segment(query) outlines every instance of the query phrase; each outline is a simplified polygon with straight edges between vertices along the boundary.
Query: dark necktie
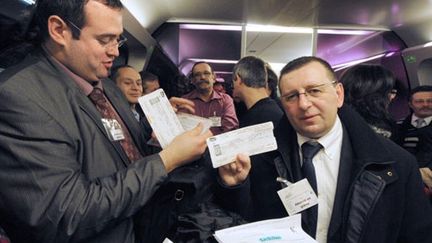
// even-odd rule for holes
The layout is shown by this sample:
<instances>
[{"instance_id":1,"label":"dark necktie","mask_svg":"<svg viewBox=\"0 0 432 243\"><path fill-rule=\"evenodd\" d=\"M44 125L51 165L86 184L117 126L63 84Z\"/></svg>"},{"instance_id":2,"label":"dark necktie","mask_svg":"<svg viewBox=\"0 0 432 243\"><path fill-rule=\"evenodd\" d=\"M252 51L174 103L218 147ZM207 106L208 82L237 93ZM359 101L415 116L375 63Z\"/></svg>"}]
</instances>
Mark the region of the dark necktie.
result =
<instances>
[{"instance_id":1,"label":"dark necktie","mask_svg":"<svg viewBox=\"0 0 432 243\"><path fill-rule=\"evenodd\" d=\"M420 118L419 117L416 121L416 128L422 128L426 123L424 119Z\"/></svg>"},{"instance_id":2,"label":"dark necktie","mask_svg":"<svg viewBox=\"0 0 432 243\"><path fill-rule=\"evenodd\" d=\"M322 145L316 142L305 142L301 147L303 159L302 172L304 177L308 180L316 194L317 194L317 183L316 178L315 171L312 159L319 151L322 147ZM310 235L315 238L316 233L317 221L318 209L318 205L316 205L306 210L308 220L309 230Z\"/></svg>"},{"instance_id":3,"label":"dark necktie","mask_svg":"<svg viewBox=\"0 0 432 243\"><path fill-rule=\"evenodd\" d=\"M134 143L128 130L120 117L114 109L111 104L106 98L103 93L103 91L99 88L95 87L89 95L89 97L95 105L98 110L101 114L103 118L111 119L115 119L119 122L123 132L124 138L125 139L119 140L119 142L130 161L133 162L140 159L142 157L139 151Z\"/></svg>"}]
</instances>

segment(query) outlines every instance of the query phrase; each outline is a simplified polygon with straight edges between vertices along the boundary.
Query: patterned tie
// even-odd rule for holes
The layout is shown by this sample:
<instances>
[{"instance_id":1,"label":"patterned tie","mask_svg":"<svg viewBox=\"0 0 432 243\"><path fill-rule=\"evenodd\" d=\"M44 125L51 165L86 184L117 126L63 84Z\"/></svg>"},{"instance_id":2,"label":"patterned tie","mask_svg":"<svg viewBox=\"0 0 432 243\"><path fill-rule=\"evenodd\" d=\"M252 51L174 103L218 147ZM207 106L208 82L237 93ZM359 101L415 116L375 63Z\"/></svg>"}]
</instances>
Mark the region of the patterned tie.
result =
<instances>
[{"instance_id":1,"label":"patterned tie","mask_svg":"<svg viewBox=\"0 0 432 243\"><path fill-rule=\"evenodd\" d=\"M308 180L316 194L317 194L317 183L316 178L315 171L312 159L319 151L322 147L322 145L316 142L305 142L301 147L303 159L302 172L304 177ZM318 209L318 205L316 205L306 210L307 217L309 222L308 224L310 228L310 235L315 238L316 233L317 221Z\"/></svg>"},{"instance_id":2,"label":"patterned tie","mask_svg":"<svg viewBox=\"0 0 432 243\"><path fill-rule=\"evenodd\" d=\"M424 119L420 118L419 118L415 121L416 123L416 128L422 128L426 123Z\"/></svg>"},{"instance_id":3,"label":"patterned tie","mask_svg":"<svg viewBox=\"0 0 432 243\"><path fill-rule=\"evenodd\" d=\"M98 110L101 114L103 118L112 119L117 120L122 128L124 139L119 140L121 146L131 162L138 160L142 157L139 151L134 143L128 130L120 117L112 106L108 101L104 95L102 89L95 87L89 95L89 97L95 105Z\"/></svg>"}]
</instances>

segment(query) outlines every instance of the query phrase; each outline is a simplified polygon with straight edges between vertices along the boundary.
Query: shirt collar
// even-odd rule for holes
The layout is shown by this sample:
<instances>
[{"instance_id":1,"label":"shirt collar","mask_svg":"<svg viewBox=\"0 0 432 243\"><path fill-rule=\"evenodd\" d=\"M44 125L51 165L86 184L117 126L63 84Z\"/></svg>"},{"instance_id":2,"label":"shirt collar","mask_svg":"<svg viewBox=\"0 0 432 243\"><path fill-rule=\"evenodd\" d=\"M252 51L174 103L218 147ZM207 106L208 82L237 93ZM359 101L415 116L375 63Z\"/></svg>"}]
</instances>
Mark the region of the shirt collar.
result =
<instances>
[{"instance_id":1,"label":"shirt collar","mask_svg":"<svg viewBox=\"0 0 432 243\"><path fill-rule=\"evenodd\" d=\"M342 124L338 116L337 116L334 124L330 131L319 139L311 139L301 135L297 133L297 140L300 148L302 144L311 140L319 142L323 147L324 148L324 152L328 157L332 159L336 157L336 153L338 152L338 147L337 149L338 144L341 144L343 133Z\"/></svg>"},{"instance_id":2,"label":"shirt collar","mask_svg":"<svg viewBox=\"0 0 432 243\"><path fill-rule=\"evenodd\" d=\"M77 85L83 93L87 96L90 94L94 87L99 87L97 88L103 89L102 82L100 81L95 82L91 82L87 81L73 72L58 60L44 47L42 45L42 49L47 53L48 58L65 72Z\"/></svg>"},{"instance_id":3,"label":"shirt collar","mask_svg":"<svg viewBox=\"0 0 432 243\"><path fill-rule=\"evenodd\" d=\"M414 113L412 114L411 123L414 126L418 125L416 123L416 121L421 118L417 117ZM431 123L432 121L432 116L428 116L430 117L423 118L427 125Z\"/></svg>"},{"instance_id":4,"label":"shirt collar","mask_svg":"<svg viewBox=\"0 0 432 243\"><path fill-rule=\"evenodd\" d=\"M218 92L214 90L213 90L211 95L210 100L221 99L222 99L222 95ZM196 90L194 90L191 92L189 97L192 99L200 99L199 94Z\"/></svg>"}]
</instances>

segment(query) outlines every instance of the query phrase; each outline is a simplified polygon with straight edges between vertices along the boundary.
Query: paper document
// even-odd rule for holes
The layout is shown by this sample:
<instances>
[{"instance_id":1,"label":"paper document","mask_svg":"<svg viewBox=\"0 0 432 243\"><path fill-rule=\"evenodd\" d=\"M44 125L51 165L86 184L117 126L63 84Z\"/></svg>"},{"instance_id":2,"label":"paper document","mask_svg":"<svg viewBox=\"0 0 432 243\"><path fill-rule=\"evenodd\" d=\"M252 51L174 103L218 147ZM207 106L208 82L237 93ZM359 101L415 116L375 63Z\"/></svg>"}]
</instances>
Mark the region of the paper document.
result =
<instances>
[{"instance_id":1,"label":"paper document","mask_svg":"<svg viewBox=\"0 0 432 243\"><path fill-rule=\"evenodd\" d=\"M178 118L184 130L187 131L193 129L200 123L204 124L203 125L203 128L202 133L203 133L209 130L212 125L212 121L209 119L202 117L189 114L180 112L177 113L177 118Z\"/></svg>"},{"instance_id":2,"label":"paper document","mask_svg":"<svg viewBox=\"0 0 432 243\"><path fill-rule=\"evenodd\" d=\"M208 138L207 142L212 162L214 168L216 168L234 161L238 153L245 153L251 156L252 155L263 153L277 149L277 144L273 132L273 122L267 122L256 125L246 127L232 131Z\"/></svg>"},{"instance_id":3,"label":"paper document","mask_svg":"<svg viewBox=\"0 0 432 243\"><path fill-rule=\"evenodd\" d=\"M211 121L208 119L184 113L180 113L176 115L165 93L161 88L151 93L141 97L138 100L141 107L152 128L161 147L164 148L177 136L187 130L194 129L200 122L204 125L203 132L207 131L211 125Z\"/></svg>"},{"instance_id":4,"label":"paper document","mask_svg":"<svg viewBox=\"0 0 432 243\"><path fill-rule=\"evenodd\" d=\"M304 232L301 226L301 215L298 214L293 216L277 219L266 220L243 225L233 227L221 230L215 232L214 236L219 243L260 243L264 242L287 243L317 243L317 241Z\"/></svg>"}]
</instances>

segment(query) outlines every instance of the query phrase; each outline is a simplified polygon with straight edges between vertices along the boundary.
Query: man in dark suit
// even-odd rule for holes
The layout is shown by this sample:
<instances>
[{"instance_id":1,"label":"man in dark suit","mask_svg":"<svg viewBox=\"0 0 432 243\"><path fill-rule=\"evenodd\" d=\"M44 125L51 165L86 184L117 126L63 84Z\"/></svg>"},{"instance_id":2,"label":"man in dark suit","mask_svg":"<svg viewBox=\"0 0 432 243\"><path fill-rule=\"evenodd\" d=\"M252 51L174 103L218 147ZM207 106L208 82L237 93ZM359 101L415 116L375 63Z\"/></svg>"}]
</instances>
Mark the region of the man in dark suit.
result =
<instances>
[{"instance_id":1,"label":"man in dark suit","mask_svg":"<svg viewBox=\"0 0 432 243\"><path fill-rule=\"evenodd\" d=\"M281 92L281 101L288 120L282 121L276 131L279 152L273 154L273 161L253 162L252 167L258 167L256 174L249 174L249 165L246 161L228 165L218 169L221 180L220 195L225 196L221 201L229 208L238 212L252 220L287 216L287 212L276 192L283 187L276 181L276 177L282 177L293 183L306 178L313 191L304 186L301 191L316 193L318 203L302 212L302 225L305 231L320 242L376 242L385 243L408 242L432 242L432 217L432 209L423 193L421 179L414 157L390 141L376 134L356 112L343 105L344 95L343 85L336 81L336 76L328 63L316 57L302 57L288 63L281 71L279 87ZM307 152L312 146L316 155ZM259 187L251 187L252 183L264 185ZM294 198L290 203L297 203Z\"/></svg>"},{"instance_id":2,"label":"man in dark suit","mask_svg":"<svg viewBox=\"0 0 432 243\"><path fill-rule=\"evenodd\" d=\"M428 85L421 86L418 86L411 90L410 94L409 103L412 113L399 123L398 144L414 155L416 156L423 180L428 187L432 189L432 112L432 86Z\"/></svg>"},{"instance_id":3,"label":"man in dark suit","mask_svg":"<svg viewBox=\"0 0 432 243\"><path fill-rule=\"evenodd\" d=\"M276 102L276 101L270 98L267 89L267 75L265 63L264 61L256 57L248 56L241 59L233 68L233 96L234 100L243 102L246 105L247 111L239 117L239 126L242 127L253 125L265 122L272 121L275 126L283 116L283 111Z\"/></svg>"},{"instance_id":4,"label":"man in dark suit","mask_svg":"<svg viewBox=\"0 0 432 243\"><path fill-rule=\"evenodd\" d=\"M0 223L13 243L29 242L137 242L134 218L168 177L168 172L201 156L205 149L205 140L211 133L201 134L201 126L180 135L160 153L146 157L143 146L144 142L136 122L124 97L112 81L106 80L115 57L119 55L118 47L126 40L120 36L123 31L121 10L123 6L119 0L97 1L72 1L42 0L37 3L35 17L41 31L41 48L20 64L2 72L0 76L0 206ZM185 106L192 104L181 99L175 99L176 105Z\"/></svg>"}]
</instances>

